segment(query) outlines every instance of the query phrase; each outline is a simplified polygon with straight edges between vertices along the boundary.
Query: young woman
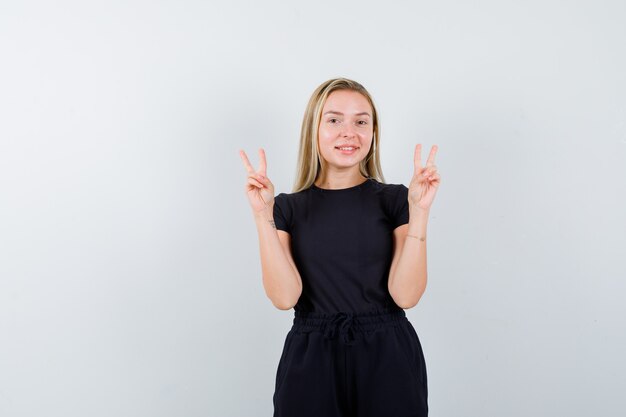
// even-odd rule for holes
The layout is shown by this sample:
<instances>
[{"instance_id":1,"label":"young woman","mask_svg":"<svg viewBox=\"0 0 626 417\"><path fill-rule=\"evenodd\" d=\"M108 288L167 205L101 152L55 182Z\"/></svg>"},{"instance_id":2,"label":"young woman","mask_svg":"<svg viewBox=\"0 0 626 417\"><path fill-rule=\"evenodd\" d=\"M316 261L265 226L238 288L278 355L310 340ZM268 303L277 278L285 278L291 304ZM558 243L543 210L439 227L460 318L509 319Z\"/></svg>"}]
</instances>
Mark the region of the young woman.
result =
<instances>
[{"instance_id":1,"label":"young woman","mask_svg":"<svg viewBox=\"0 0 626 417\"><path fill-rule=\"evenodd\" d=\"M433 161L438 148L433 145L425 166L421 165L421 144L416 145L414 155L414 173L408 188L402 184L386 184L380 167L378 117L372 98L362 84L343 78L325 81L314 92L308 104L302 125L297 176L293 193L281 193L274 197L274 186L267 176L265 153L260 149L260 167L255 171L242 149L240 154L248 173L246 192L257 223L264 286L267 296L278 309L294 309L293 326L287 334L277 371L273 400L275 417L420 417L428 415L426 366L420 341L404 310L416 305L424 292L427 279L426 256L426 234L429 211L441 180Z\"/></svg>"}]
</instances>

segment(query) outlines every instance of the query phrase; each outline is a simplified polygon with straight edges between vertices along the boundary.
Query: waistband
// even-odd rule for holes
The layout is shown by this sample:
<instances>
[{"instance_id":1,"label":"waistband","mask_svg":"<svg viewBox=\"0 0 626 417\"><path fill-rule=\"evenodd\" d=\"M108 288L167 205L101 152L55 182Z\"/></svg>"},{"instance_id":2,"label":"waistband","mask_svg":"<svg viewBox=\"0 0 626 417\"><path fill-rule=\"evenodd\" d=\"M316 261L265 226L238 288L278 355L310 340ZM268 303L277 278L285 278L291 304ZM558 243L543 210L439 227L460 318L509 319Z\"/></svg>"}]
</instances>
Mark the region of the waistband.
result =
<instances>
[{"instance_id":1,"label":"waistband","mask_svg":"<svg viewBox=\"0 0 626 417\"><path fill-rule=\"evenodd\" d=\"M325 339L332 339L337 335L341 337L346 344L352 344L355 339L355 332L371 331L389 325L395 326L407 320L406 314L403 309L395 309L385 308L362 313L346 312L328 313L304 311L295 311L294 316L292 329L302 332L319 331L324 332Z\"/></svg>"}]
</instances>

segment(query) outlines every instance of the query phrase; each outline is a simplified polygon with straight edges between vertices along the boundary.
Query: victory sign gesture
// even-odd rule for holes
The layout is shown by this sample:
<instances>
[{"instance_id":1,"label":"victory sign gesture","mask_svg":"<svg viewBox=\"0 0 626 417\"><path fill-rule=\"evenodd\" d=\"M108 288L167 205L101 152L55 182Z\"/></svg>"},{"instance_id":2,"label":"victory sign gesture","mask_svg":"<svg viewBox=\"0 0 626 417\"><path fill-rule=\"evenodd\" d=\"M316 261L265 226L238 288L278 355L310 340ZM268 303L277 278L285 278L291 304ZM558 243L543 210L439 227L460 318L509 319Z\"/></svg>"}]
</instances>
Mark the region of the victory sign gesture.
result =
<instances>
[{"instance_id":1,"label":"victory sign gesture","mask_svg":"<svg viewBox=\"0 0 626 417\"><path fill-rule=\"evenodd\" d=\"M440 177L434 164L435 155L438 149L437 145L433 145L424 168L421 164L421 144L417 144L414 153L414 173L408 189L408 194L409 206L425 210L429 210L436 194L440 181Z\"/></svg>"},{"instance_id":2,"label":"victory sign gesture","mask_svg":"<svg viewBox=\"0 0 626 417\"><path fill-rule=\"evenodd\" d=\"M254 213L259 213L269 207L273 207L274 197L274 186L267 176L266 171L267 164L264 150L260 147L259 152L260 162L259 169L255 171L246 154L243 150L239 150L240 156L247 171L247 178L245 188L251 207Z\"/></svg>"}]
</instances>

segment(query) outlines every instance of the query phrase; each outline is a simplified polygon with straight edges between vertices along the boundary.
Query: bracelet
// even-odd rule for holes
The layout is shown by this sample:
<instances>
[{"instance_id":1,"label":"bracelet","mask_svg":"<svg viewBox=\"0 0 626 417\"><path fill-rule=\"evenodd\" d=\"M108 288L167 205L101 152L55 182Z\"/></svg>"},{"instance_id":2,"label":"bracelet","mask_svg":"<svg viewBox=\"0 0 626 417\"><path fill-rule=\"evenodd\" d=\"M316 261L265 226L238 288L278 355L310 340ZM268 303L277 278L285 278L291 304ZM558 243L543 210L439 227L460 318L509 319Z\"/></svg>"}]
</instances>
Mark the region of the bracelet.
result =
<instances>
[{"instance_id":1,"label":"bracelet","mask_svg":"<svg viewBox=\"0 0 626 417\"><path fill-rule=\"evenodd\" d=\"M421 241L425 241L425 237L420 237L408 234L407 233L407 237L410 237L418 239Z\"/></svg>"}]
</instances>

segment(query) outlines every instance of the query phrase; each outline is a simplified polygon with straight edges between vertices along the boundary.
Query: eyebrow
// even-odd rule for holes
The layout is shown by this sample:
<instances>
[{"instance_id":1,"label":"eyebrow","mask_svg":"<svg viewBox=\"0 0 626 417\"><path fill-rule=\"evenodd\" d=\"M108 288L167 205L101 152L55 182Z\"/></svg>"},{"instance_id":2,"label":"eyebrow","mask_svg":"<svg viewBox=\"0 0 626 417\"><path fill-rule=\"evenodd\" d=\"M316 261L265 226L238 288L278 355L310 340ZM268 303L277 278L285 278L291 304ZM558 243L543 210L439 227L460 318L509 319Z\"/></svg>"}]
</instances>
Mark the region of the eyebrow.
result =
<instances>
[{"instance_id":1,"label":"eyebrow","mask_svg":"<svg viewBox=\"0 0 626 417\"><path fill-rule=\"evenodd\" d=\"M343 115L343 113L336 111L332 111L332 110L324 113L324 115L328 114L332 114ZM354 114L357 116L366 115L371 117L371 115L367 112L362 112Z\"/></svg>"}]
</instances>

